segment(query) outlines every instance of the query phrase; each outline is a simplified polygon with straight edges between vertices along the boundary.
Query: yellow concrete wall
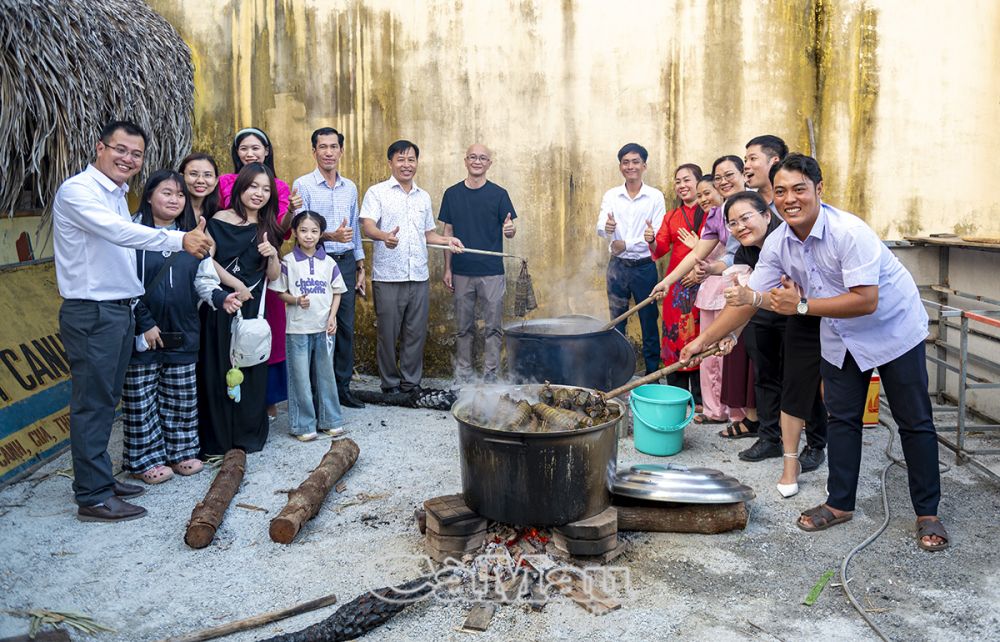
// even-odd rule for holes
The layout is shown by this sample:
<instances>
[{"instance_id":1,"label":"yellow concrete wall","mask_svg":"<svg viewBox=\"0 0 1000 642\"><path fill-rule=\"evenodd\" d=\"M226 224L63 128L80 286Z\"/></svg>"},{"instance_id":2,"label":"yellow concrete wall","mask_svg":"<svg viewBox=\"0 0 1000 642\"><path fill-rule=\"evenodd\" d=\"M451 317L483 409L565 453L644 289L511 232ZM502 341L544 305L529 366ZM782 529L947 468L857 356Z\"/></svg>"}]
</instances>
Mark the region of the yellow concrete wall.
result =
<instances>
[{"instance_id":1,"label":"yellow concrete wall","mask_svg":"<svg viewBox=\"0 0 1000 642\"><path fill-rule=\"evenodd\" d=\"M477 139L496 149L491 179L507 187L523 217L519 234L509 247L529 257L543 313L584 312L607 314L602 282L606 251L591 229L602 192L619 181L614 153L625 141L639 141L651 150L649 182L670 190L672 168L685 161L708 167L719 154L740 154L747 139L762 132L782 135L793 149L809 152L808 118L814 122L817 155L825 168L828 201L859 213L885 238L935 231L994 236L1000 230L999 201L989 190L1000 142L1000 51L1000 2L971 0L946 6L929 0L654 0L629 3L505 0L399 2L391 0L150 0L150 4L174 25L192 48L196 69L195 146L226 159L233 131L254 124L273 135L278 175L288 181L312 168L307 134L317 126L334 125L349 137L342 170L363 189L388 175L383 152L392 139L409 138L422 146L418 181L438 203L444 189L463 177L462 154ZM445 305L435 305L434 335L446 344L450 327ZM434 257L432 279L440 278L440 257ZM445 304L445 291L437 286L433 297ZM362 339L362 357L372 346Z\"/></svg>"}]
</instances>

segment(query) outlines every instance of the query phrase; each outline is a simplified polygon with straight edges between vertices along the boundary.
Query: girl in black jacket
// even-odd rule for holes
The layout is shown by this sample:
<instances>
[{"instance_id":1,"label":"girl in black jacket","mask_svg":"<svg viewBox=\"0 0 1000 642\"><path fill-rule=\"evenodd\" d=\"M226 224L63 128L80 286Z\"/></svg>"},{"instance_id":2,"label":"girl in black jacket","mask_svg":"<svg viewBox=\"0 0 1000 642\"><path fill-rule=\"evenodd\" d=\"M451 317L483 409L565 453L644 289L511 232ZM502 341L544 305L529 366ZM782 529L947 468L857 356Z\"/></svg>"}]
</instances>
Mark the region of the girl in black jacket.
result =
<instances>
[{"instance_id":1,"label":"girl in black jacket","mask_svg":"<svg viewBox=\"0 0 1000 642\"><path fill-rule=\"evenodd\" d=\"M123 393L124 443L123 469L149 484L157 484L169 480L174 474L189 475L202 471L203 465L196 457L199 450L195 365L198 357L200 326L194 280L200 260L183 252L157 252L137 250L137 271L146 291L135 308L136 326L136 346L127 372ZM146 183L135 221L153 227L164 227L186 231L195 227L195 219L183 178L175 171L161 170L152 174Z\"/></svg>"}]
</instances>

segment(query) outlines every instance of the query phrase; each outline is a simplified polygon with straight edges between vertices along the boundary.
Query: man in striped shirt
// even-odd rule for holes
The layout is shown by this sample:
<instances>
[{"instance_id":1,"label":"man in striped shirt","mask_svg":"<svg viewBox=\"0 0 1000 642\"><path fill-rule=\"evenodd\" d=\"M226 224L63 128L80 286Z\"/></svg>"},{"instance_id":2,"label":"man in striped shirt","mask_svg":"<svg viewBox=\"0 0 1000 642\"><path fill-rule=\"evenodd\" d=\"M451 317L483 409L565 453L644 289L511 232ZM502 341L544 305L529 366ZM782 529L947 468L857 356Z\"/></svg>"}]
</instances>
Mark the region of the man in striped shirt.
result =
<instances>
[{"instance_id":1,"label":"man in striped shirt","mask_svg":"<svg viewBox=\"0 0 1000 642\"><path fill-rule=\"evenodd\" d=\"M324 235L326 253L335 259L344 280L347 290L342 296L337 315L337 329L334 358L334 371L341 405L350 408L363 408L365 404L352 394L350 386L354 363L353 344L355 309L355 294L365 295L364 262L365 255L362 247L358 214L358 189L353 182L339 174L339 163L344 150L344 135L331 127L324 127L313 131L311 138L313 153L317 166L314 171L295 180L292 189L302 197L303 207L298 210L312 210L327 220L327 230Z\"/></svg>"}]
</instances>

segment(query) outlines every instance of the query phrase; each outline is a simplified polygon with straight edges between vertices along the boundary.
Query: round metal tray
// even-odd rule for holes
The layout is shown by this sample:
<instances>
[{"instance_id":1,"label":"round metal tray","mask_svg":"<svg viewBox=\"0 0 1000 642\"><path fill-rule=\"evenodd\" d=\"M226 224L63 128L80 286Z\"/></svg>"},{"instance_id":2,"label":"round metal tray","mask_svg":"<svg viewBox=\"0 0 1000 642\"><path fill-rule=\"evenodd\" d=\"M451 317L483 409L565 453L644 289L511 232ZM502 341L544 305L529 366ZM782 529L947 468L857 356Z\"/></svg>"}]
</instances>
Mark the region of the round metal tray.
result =
<instances>
[{"instance_id":1,"label":"round metal tray","mask_svg":"<svg viewBox=\"0 0 1000 642\"><path fill-rule=\"evenodd\" d=\"M743 484L736 479L717 470L705 468L690 468L674 464L661 465L657 464L642 464L633 466L627 471L618 471L613 486L613 492L617 495L643 500L680 503L694 503L703 504L744 502L754 498L755 494L752 488Z\"/></svg>"}]
</instances>

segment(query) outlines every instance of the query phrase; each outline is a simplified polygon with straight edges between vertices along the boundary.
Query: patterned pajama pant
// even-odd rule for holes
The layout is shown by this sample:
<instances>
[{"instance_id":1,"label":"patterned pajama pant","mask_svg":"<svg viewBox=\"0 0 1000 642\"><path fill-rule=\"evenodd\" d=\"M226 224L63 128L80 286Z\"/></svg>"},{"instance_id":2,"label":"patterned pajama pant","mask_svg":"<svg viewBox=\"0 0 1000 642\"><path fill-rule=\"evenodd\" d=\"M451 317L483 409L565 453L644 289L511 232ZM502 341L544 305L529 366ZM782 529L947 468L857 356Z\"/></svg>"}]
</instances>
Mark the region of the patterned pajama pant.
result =
<instances>
[{"instance_id":1,"label":"patterned pajama pant","mask_svg":"<svg viewBox=\"0 0 1000 642\"><path fill-rule=\"evenodd\" d=\"M128 472L141 473L155 466L171 464L196 457L199 450L197 400L195 364L133 364L128 365L122 398L124 426L124 445L123 468Z\"/></svg>"}]
</instances>

